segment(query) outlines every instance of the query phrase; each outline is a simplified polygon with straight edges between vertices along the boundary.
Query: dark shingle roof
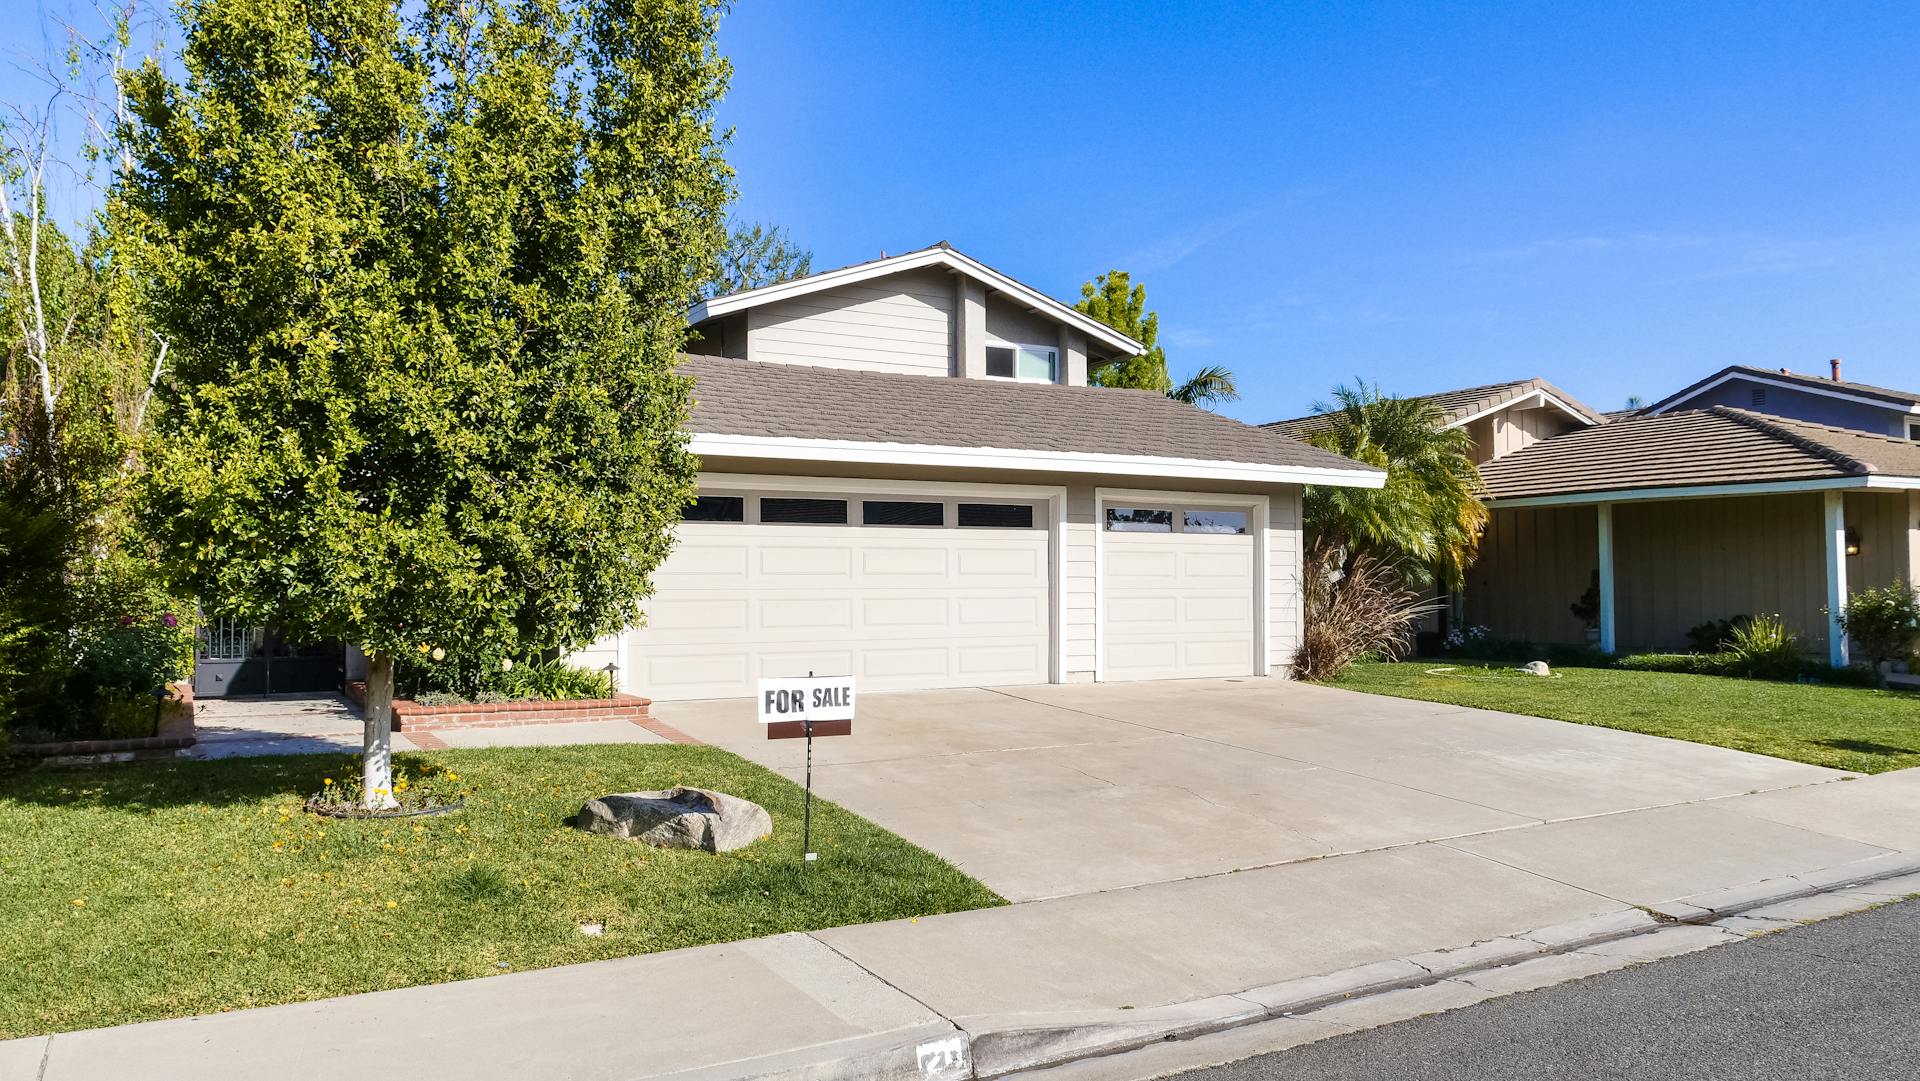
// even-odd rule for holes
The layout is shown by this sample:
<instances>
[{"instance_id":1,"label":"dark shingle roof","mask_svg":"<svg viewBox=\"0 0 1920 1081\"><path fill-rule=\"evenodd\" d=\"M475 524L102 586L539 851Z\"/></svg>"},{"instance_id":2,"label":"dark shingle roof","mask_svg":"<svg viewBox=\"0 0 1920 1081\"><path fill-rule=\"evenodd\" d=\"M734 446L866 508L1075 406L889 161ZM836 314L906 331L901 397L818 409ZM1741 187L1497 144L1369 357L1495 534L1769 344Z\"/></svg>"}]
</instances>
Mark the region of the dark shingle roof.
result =
<instances>
[{"instance_id":1,"label":"dark shingle roof","mask_svg":"<svg viewBox=\"0 0 1920 1081\"><path fill-rule=\"evenodd\" d=\"M1368 472L1371 467L1153 392L881 373L685 355L679 369L696 380L691 430L697 433L1157 457Z\"/></svg>"},{"instance_id":2,"label":"dark shingle roof","mask_svg":"<svg viewBox=\"0 0 1920 1081\"><path fill-rule=\"evenodd\" d=\"M1822 376L1744 365L1732 365L1702 379L1648 407L1649 411L1663 408L1672 403L1682 401L1709 385L1729 375L1745 376L1801 386L1816 390L1840 391L1857 396L1884 401L1891 405L1902 406L1920 405L1920 393L1906 391L1847 381L1837 381Z\"/></svg>"},{"instance_id":3,"label":"dark shingle roof","mask_svg":"<svg viewBox=\"0 0 1920 1081\"><path fill-rule=\"evenodd\" d=\"M1543 389L1594 425L1606 422L1602 416L1543 379L1532 378L1415 396L1435 405L1442 413L1446 423L1452 424ZM1297 438L1303 438L1331 427L1335 413L1321 413L1263 424L1264 428Z\"/></svg>"},{"instance_id":4,"label":"dark shingle roof","mask_svg":"<svg viewBox=\"0 0 1920 1081\"><path fill-rule=\"evenodd\" d=\"M1724 407L1633 417L1561 435L1483 465L1480 472L1491 499L1504 499L1636 489L1741 484L1883 475L1920 477L1920 442L1770 416Z\"/></svg>"}]
</instances>

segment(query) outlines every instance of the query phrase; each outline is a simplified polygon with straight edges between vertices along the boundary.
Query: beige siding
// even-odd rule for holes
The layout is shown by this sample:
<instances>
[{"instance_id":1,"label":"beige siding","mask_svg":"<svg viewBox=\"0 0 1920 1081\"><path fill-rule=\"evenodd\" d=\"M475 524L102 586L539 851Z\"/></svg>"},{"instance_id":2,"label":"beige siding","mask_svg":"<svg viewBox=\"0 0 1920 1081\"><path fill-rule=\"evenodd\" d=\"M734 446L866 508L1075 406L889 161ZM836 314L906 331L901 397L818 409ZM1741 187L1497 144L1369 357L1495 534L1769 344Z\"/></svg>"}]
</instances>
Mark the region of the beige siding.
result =
<instances>
[{"instance_id":1,"label":"beige siding","mask_svg":"<svg viewBox=\"0 0 1920 1081\"><path fill-rule=\"evenodd\" d=\"M1301 595L1303 550L1300 511L1301 488L1289 486L1270 491L1268 532L1267 536L1269 629L1268 652L1272 675L1288 676L1294 652L1299 644L1303 628L1303 611Z\"/></svg>"},{"instance_id":2,"label":"beige siding","mask_svg":"<svg viewBox=\"0 0 1920 1081\"><path fill-rule=\"evenodd\" d=\"M1485 626L1499 636L1548 643L1584 643L1586 627L1568 611L1588 587L1598 564L1596 511L1591 507L1492 509L1476 562L1467 572L1464 602L1467 623Z\"/></svg>"},{"instance_id":3,"label":"beige siding","mask_svg":"<svg viewBox=\"0 0 1920 1081\"><path fill-rule=\"evenodd\" d=\"M1906 582L1910 585L1920 589L1920 490L1909 492L1906 541L1908 553Z\"/></svg>"},{"instance_id":4,"label":"beige siding","mask_svg":"<svg viewBox=\"0 0 1920 1081\"><path fill-rule=\"evenodd\" d=\"M1052 319L1010 302L1003 295L992 294L987 297L985 307L985 330L988 337L1003 343L1045 346L1061 349L1061 326ZM1066 360L1062 349L1058 376L1065 377Z\"/></svg>"},{"instance_id":5,"label":"beige siding","mask_svg":"<svg viewBox=\"0 0 1920 1081\"><path fill-rule=\"evenodd\" d=\"M750 309L749 360L910 374L947 375L954 374L952 316L954 304L954 287L941 271L925 270L906 272Z\"/></svg>"},{"instance_id":6,"label":"beige siding","mask_svg":"<svg viewBox=\"0 0 1920 1081\"><path fill-rule=\"evenodd\" d=\"M1077 483L1067 488L1061 584L1063 590L1065 675L1066 682L1089 682L1095 678L1098 629L1097 543L1099 539L1095 508L1094 485Z\"/></svg>"},{"instance_id":7,"label":"beige siding","mask_svg":"<svg viewBox=\"0 0 1920 1081\"><path fill-rule=\"evenodd\" d=\"M1615 504L1614 517L1617 636L1620 651L1685 649L1685 631L1699 623L1742 615L1777 614L1797 633L1810 653L1826 649L1824 520L1820 493ZM1476 564L1470 571L1466 603L1468 622L1486 625L1498 635L1544 642L1580 643L1585 631L1567 609L1586 588L1597 562L1596 515L1593 507L1495 509ZM1850 589L1884 585L1913 567L1916 506L1909 494L1856 493L1845 497L1847 521L1861 536L1861 553L1847 560Z\"/></svg>"},{"instance_id":8,"label":"beige siding","mask_svg":"<svg viewBox=\"0 0 1920 1081\"><path fill-rule=\"evenodd\" d=\"M1503 410L1492 417L1489 459L1496 459L1522 450L1540 441L1562 434L1577 427L1576 423L1558 408L1541 408Z\"/></svg>"},{"instance_id":9,"label":"beige siding","mask_svg":"<svg viewBox=\"0 0 1920 1081\"><path fill-rule=\"evenodd\" d=\"M1844 505L1846 524L1861 534L1860 554L1848 558L1848 582L1850 590L1889 585L1897 580L1911 581L1910 516L1910 493L1873 493L1847 493Z\"/></svg>"}]
</instances>

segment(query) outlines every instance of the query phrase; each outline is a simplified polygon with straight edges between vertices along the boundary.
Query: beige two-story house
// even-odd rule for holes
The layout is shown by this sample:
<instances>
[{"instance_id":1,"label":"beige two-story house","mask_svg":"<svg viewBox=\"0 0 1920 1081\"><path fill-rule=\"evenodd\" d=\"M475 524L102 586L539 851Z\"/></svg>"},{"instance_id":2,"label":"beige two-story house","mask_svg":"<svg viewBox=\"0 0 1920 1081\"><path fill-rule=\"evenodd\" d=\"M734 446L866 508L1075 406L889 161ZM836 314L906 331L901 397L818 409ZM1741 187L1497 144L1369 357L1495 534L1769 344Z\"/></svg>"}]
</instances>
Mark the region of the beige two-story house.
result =
<instances>
[{"instance_id":1,"label":"beige two-story house","mask_svg":"<svg viewBox=\"0 0 1920 1081\"><path fill-rule=\"evenodd\" d=\"M699 303L688 314L696 336L681 369L696 381L690 445L702 462L699 500L688 509L639 622L576 656L578 664L616 664L622 689L661 700L748 696L762 677L852 673L865 691L1285 673L1300 632L1300 493L1306 483L1379 487L1381 471L1154 393L1090 387L1089 372L1142 350L1141 344L944 244Z\"/></svg>"}]
</instances>

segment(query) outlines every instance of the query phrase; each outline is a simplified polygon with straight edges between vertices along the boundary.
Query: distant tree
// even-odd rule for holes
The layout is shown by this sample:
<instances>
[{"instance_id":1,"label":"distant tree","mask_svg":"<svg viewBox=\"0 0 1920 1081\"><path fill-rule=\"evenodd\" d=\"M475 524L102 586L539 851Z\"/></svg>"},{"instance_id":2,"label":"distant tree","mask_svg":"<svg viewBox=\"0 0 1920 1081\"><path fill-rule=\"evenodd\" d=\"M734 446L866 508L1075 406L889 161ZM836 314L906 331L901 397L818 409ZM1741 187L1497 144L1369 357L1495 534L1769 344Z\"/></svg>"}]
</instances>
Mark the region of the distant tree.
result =
<instances>
[{"instance_id":1,"label":"distant tree","mask_svg":"<svg viewBox=\"0 0 1920 1081\"><path fill-rule=\"evenodd\" d=\"M711 298L762 287L805 276L811 273L812 251L797 246L785 228L766 224L730 221L725 249L719 255L717 273L702 287L701 296Z\"/></svg>"},{"instance_id":2,"label":"distant tree","mask_svg":"<svg viewBox=\"0 0 1920 1081\"><path fill-rule=\"evenodd\" d=\"M1643 397L1637 394L1627 396L1623 407L1630 410L1638 410L1644 408L1646 404Z\"/></svg>"},{"instance_id":3,"label":"distant tree","mask_svg":"<svg viewBox=\"0 0 1920 1081\"><path fill-rule=\"evenodd\" d=\"M1184 403L1203 406L1239 398L1232 372L1219 365L1205 366L1178 385L1170 377L1163 348L1158 344L1158 313L1147 311L1145 285L1133 283L1126 271L1112 270L1081 286L1082 298L1074 307L1092 318L1144 344L1146 352L1107 364L1089 373L1089 382L1096 386L1157 391Z\"/></svg>"},{"instance_id":4,"label":"distant tree","mask_svg":"<svg viewBox=\"0 0 1920 1081\"><path fill-rule=\"evenodd\" d=\"M151 466L142 519L165 553L170 577L220 615L282 625L297 639L341 638L366 650L369 665L363 785L370 805L390 802L390 713L396 656L412 651L521 656L574 647L631 622L692 490L695 463L684 445L690 386L673 368L686 334L684 306L716 265L732 183L711 114L730 72L712 43L721 5L713 0L368 0L181 0L184 47L176 69L149 62L129 79L136 166L116 196L124 224L154 251L148 306L174 344L176 374Z\"/></svg>"}]
</instances>

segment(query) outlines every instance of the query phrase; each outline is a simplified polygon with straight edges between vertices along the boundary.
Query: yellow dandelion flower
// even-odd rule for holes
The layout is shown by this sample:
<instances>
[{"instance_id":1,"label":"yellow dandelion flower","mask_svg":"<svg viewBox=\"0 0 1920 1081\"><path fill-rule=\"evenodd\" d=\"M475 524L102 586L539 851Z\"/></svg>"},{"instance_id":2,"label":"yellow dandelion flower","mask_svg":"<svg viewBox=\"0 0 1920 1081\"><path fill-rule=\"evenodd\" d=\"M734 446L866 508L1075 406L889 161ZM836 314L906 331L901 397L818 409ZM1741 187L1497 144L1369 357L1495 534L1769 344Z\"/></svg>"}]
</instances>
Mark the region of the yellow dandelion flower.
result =
<instances>
[{"instance_id":1,"label":"yellow dandelion flower","mask_svg":"<svg viewBox=\"0 0 1920 1081\"><path fill-rule=\"evenodd\" d=\"M322 781L324 786L331 786L335 783L334 779L330 778L326 778Z\"/></svg>"},{"instance_id":2,"label":"yellow dandelion flower","mask_svg":"<svg viewBox=\"0 0 1920 1081\"><path fill-rule=\"evenodd\" d=\"M385 902L387 909L392 909L397 908L397 902L393 900L389 900Z\"/></svg>"},{"instance_id":3,"label":"yellow dandelion flower","mask_svg":"<svg viewBox=\"0 0 1920 1081\"><path fill-rule=\"evenodd\" d=\"M84 907L86 903L85 898L74 898L71 903L74 907Z\"/></svg>"}]
</instances>

